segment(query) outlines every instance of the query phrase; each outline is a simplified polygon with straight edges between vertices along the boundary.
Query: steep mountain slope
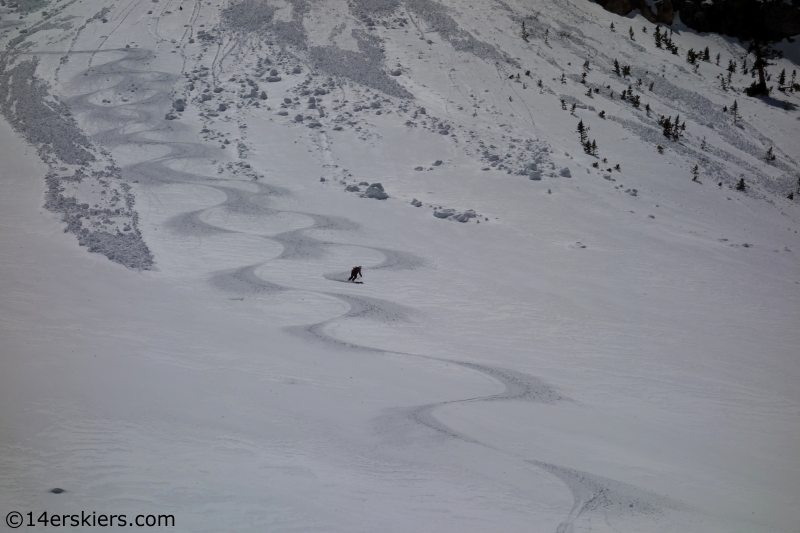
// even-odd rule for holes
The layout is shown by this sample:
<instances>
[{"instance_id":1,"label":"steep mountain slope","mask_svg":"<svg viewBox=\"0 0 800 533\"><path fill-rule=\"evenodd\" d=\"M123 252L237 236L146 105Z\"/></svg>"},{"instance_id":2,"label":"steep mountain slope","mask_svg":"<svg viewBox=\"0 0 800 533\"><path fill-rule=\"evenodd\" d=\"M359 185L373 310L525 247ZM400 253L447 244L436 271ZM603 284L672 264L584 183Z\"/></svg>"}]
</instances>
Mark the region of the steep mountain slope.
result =
<instances>
[{"instance_id":1,"label":"steep mountain slope","mask_svg":"<svg viewBox=\"0 0 800 533\"><path fill-rule=\"evenodd\" d=\"M11 510L172 514L182 530L467 531L793 531L798 521L798 347L800 218L800 143L800 92L774 90L768 99L747 98L741 91L753 78L742 73L744 48L732 39L690 31L677 18L667 31L636 15L624 19L583 0L540 2L397 0L246 0L223 3L131 0L106 5L64 0L2 6L0 91L2 176L2 331L0 496ZM784 42L770 84L784 68L788 84L800 56L796 43ZM364 265L364 284L346 284L350 267ZM709 61L687 62L687 51L709 47ZM656 46L656 30L678 49ZM679 133L664 136L666 117Z\"/></svg>"}]
</instances>

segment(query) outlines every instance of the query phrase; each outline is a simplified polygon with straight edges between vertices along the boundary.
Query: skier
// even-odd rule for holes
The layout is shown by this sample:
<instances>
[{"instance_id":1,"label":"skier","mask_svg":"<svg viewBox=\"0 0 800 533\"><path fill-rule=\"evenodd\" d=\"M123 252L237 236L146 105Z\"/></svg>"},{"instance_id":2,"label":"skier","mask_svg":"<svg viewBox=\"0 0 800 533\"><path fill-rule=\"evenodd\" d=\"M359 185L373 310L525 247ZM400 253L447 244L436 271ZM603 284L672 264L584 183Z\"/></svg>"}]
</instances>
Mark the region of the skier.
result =
<instances>
[{"instance_id":1,"label":"skier","mask_svg":"<svg viewBox=\"0 0 800 533\"><path fill-rule=\"evenodd\" d=\"M348 281L356 282L355 281L357 277L362 277L361 268L363 267L359 266L357 266L352 269L350 277Z\"/></svg>"}]
</instances>

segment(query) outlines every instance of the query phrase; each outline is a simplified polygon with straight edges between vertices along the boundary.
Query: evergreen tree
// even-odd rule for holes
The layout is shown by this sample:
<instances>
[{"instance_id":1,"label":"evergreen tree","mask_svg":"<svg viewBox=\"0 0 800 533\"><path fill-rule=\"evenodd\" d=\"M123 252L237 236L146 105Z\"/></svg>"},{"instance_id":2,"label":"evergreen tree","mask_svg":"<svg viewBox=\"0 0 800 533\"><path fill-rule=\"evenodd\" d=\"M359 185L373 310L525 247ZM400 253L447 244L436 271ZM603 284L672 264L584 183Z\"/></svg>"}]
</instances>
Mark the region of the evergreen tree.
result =
<instances>
[{"instance_id":1,"label":"evergreen tree","mask_svg":"<svg viewBox=\"0 0 800 533\"><path fill-rule=\"evenodd\" d=\"M622 67L622 75L625 76L630 76L631 72L631 67L626 65Z\"/></svg>"},{"instance_id":2,"label":"evergreen tree","mask_svg":"<svg viewBox=\"0 0 800 533\"><path fill-rule=\"evenodd\" d=\"M737 29L743 41L748 43L747 53L754 56L753 70L758 72L758 80L745 90L749 96L759 96L768 94L766 68L774 64L769 61L782 57L782 52L774 47L775 41L774 34L768 21L767 10L773 2L762 2L755 0L745 1L741 9L740 25Z\"/></svg>"},{"instance_id":3,"label":"evergreen tree","mask_svg":"<svg viewBox=\"0 0 800 533\"><path fill-rule=\"evenodd\" d=\"M571 114L575 114L574 113L576 109L576 105L574 102L571 107Z\"/></svg>"},{"instance_id":4,"label":"evergreen tree","mask_svg":"<svg viewBox=\"0 0 800 533\"><path fill-rule=\"evenodd\" d=\"M716 65L719 66L720 59L720 55L719 52L716 56Z\"/></svg>"},{"instance_id":5,"label":"evergreen tree","mask_svg":"<svg viewBox=\"0 0 800 533\"><path fill-rule=\"evenodd\" d=\"M560 102L561 102L562 110L566 110L567 108L566 103L564 99L561 99Z\"/></svg>"},{"instance_id":6,"label":"evergreen tree","mask_svg":"<svg viewBox=\"0 0 800 533\"><path fill-rule=\"evenodd\" d=\"M654 82L651 82L649 86L649 91L652 91L653 90Z\"/></svg>"},{"instance_id":7,"label":"evergreen tree","mask_svg":"<svg viewBox=\"0 0 800 533\"><path fill-rule=\"evenodd\" d=\"M731 107L734 123L737 123L740 116L739 113L739 109L738 102L735 100L733 105Z\"/></svg>"},{"instance_id":8,"label":"evergreen tree","mask_svg":"<svg viewBox=\"0 0 800 533\"><path fill-rule=\"evenodd\" d=\"M701 148L703 151L707 150L707 144L706 139L704 136L701 143Z\"/></svg>"},{"instance_id":9,"label":"evergreen tree","mask_svg":"<svg viewBox=\"0 0 800 533\"><path fill-rule=\"evenodd\" d=\"M591 154L591 143L587 140L586 142L582 143L583 149L586 154L589 155Z\"/></svg>"},{"instance_id":10,"label":"evergreen tree","mask_svg":"<svg viewBox=\"0 0 800 533\"><path fill-rule=\"evenodd\" d=\"M614 71L618 76L621 75L619 62L618 61L616 58L614 61Z\"/></svg>"},{"instance_id":11,"label":"evergreen tree","mask_svg":"<svg viewBox=\"0 0 800 533\"><path fill-rule=\"evenodd\" d=\"M744 178L741 178L735 187L736 190L740 191L744 191L746 190L746 186L744 180Z\"/></svg>"},{"instance_id":12,"label":"evergreen tree","mask_svg":"<svg viewBox=\"0 0 800 533\"><path fill-rule=\"evenodd\" d=\"M729 60L729 64L727 70L731 73L736 73L737 67L736 63L733 59Z\"/></svg>"},{"instance_id":13,"label":"evergreen tree","mask_svg":"<svg viewBox=\"0 0 800 533\"><path fill-rule=\"evenodd\" d=\"M705 47L704 52L703 50L703 55L702 57L703 61L708 62L710 61L710 52L708 47Z\"/></svg>"},{"instance_id":14,"label":"evergreen tree","mask_svg":"<svg viewBox=\"0 0 800 533\"><path fill-rule=\"evenodd\" d=\"M668 138L672 138L673 132L673 125L670 117L665 118L660 124L663 128L662 132L664 136Z\"/></svg>"},{"instance_id":15,"label":"evergreen tree","mask_svg":"<svg viewBox=\"0 0 800 533\"><path fill-rule=\"evenodd\" d=\"M646 114L649 118L650 116L651 109L649 104L649 102L645 107Z\"/></svg>"},{"instance_id":16,"label":"evergreen tree","mask_svg":"<svg viewBox=\"0 0 800 533\"><path fill-rule=\"evenodd\" d=\"M629 35L630 39L635 41L635 36L634 31L632 27L629 27Z\"/></svg>"},{"instance_id":17,"label":"evergreen tree","mask_svg":"<svg viewBox=\"0 0 800 533\"><path fill-rule=\"evenodd\" d=\"M692 168L692 172L691 170L693 176L692 181L698 181L699 173L699 167L697 164Z\"/></svg>"},{"instance_id":18,"label":"evergreen tree","mask_svg":"<svg viewBox=\"0 0 800 533\"><path fill-rule=\"evenodd\" d=\"M657 150L659 154L663 154L664 152L664 147L659 145L657 146Z\"/></svg>"},{"instance_id":19,"label":"evergreen tree","mask_svg":"<svg viewBox=\"0 0 800 533\"><path fill-rule=\"evenodd\" d=\"M592 140L591 147L591 155L596 156L597 156L597 145L595 140Z\"/></svg>"},{"instance_id":20,"label":"evergreen tree","mask_svg":"<svg viewBox=\"0 0 800 533\"><path fill-rule=\"evenodd\" d=\"M785 69L783 69L780 74L778 82L780 87L784 86L786 81L786 73Z\"/></svg>"},{"instance_id":21,"label":"evergreen tree","mask_svg":"<svg viewBox=\"0 0 800 533\"><path fill-rule=\"evenodd\" d=\"M603 119L605 119L605 111L603 110L601 110L598 114L599 117Z\"/></svg>"},{"instance_id":22,"label":"evergreen tree","mask_svg":"<svg viewBox=\"0 0 800 533\"><path fill-rule=\"evenodd\" d=\"M773 152L773 147L770 147L767 151L765 155L765 158L767 162L775 161L776 157Z\"/></svg>"},{"instance_id":23,"label":"evergreen tree","mask_svg":"<svg viewBox=\"0 0 800 533\"><path fill-rule=\"evenodd\" d=\"M686 61L691 64L693 65L696 63L698 54L695 52L693 48L690 48L687 52Z\"/></svg>"},{"instance_id":24,"label":"evergreen tree","mask_svg":"<svg viewBox=\"0 0 800 533\"><path fill-rule=\"evenodd\" d=\"M587 131L582 121L581 119L577 127L577 132L579 133L580 137L580 142L582 143L586 143L588 138Z\"/></svg>"},{"instance_id":25,"label":"evergreen tree","mask_svg":"<svg viewBox=\"0 0 800 533\"><path fill-rule=\"evenodd\" d=\"M615 31L615 26L613 22L613 20L610 25L610 28L612 32Z\"/></svg>"},{"instance_id":26,"label":"evergreen tree","mask_svg":"<svg viewBox=\"0 0 800 533\"><path fill-rule=\"evenodd\" d=\"M658 27L657 25L654 35L655 44L657 48L661 49L662 47L662 36L659 25Z\"/></svg>"}]
</instances>

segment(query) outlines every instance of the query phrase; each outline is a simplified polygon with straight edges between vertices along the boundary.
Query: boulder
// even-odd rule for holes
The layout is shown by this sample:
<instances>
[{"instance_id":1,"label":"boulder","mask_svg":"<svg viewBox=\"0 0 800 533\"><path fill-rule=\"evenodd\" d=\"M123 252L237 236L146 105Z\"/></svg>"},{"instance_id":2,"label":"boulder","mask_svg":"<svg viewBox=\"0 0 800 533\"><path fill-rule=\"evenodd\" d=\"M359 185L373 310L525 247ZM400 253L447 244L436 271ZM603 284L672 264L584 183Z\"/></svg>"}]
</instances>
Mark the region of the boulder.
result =
<instances>
[{"instance_id":1,"label":"boulder","mask_svg":"<svg viewBox=\"0 0 800 533\"><path fill-rule=\"evenodd\" d=\"M385 192L381 183L373 183L366 189L363 196L368 198L372 198L380 200L386 200L389 196Z\"/></svg>"}]
</instances>

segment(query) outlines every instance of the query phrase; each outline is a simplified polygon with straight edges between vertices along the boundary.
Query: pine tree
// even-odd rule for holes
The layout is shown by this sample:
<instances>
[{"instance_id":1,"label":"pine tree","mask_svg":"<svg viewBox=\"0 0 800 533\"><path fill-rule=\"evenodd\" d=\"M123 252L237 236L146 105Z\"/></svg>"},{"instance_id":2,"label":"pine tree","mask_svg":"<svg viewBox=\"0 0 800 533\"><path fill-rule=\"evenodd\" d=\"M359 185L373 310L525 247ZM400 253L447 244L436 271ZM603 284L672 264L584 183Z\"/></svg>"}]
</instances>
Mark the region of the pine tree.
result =
<instances>
[{"instance_id":1,"label":"pine tree","mask_svg":"<svg viewBox=\"0 0 800 533\"><path fill-rule=\"evenodd\" d=\"M659 154L663 154L664 152L664 147L659 145L657 146L657 150Z\"/></svg>"},{"instance_id":2,"label":"pine tree","mask_svg":"<svg viewBox=\"0 0 800 533\"><path fill-rule=\"evenodd\" d=\"M796 74L796 70L793 70L792 73L791 86L793 90L795 87Z\"/></svg>"},{"instance_id":3,"label":"pine tree","mask_svg":"<svg viewBox=\"0 0 800 533\"><path fill-rule=\"evenodd\" d=\"M590 64L589 60L588 60L584 62L583 67L586 71L592 70L590 68Z\"/></svg>"},{"instance_id":4,"label":"pine tree","mask_svg":"<svg viewBox=\"0 0 800 533\"><path fill-rule=\"evenodd\" d=\"M765 158L767 162L775 161L776 157L773 152L773 147L770 147L767 151L765 155Z\"/></svg>"},{"instance_id":5,"label":"pine tree","mask_svg":"<svg viewBox=\"0 0 800 533\"><path fill-rule=\"evenodd\" d=\"M588 138L587 131L582 121L581 119L577 127L577 132L579 133L580 137L580 142L582 143L586 143Z\"/></svg>"},{"instance_id":6,"label":"pine tree","mask_svg":"<svg viewBox=\"0 0 800 533\"><path fill-rule=\"evenodd\" d=\"M703 50L703 55L702 57L703 61L708 62L710 61L710 52L708 47L705 47L704 52Z\"/></svg>"},{"instance_id":7,"label":"pine tree","mask_svg":"<svg viewBox=\"0 0 800 533\"><path fill-rule=\"evenodd\" d=\"M692 168L692 172L691 170L693 176L692 181L698 181L699 173L699 167L697 164Z\"/></svg>"},{"instance_id":8,"label":"pine tree","mask_svg":"<svg viewBox=\"0 0 800 533\"><path fill-rule=\"evenodd\" d=\"M632 103L635 108L639 108L640 104L640 96L638 95L636 95L632 97Z\"/></svg>"},{"instance_id":9,"label":"pine tree","mask_svg":"<svg viewBox=\"0 0 800 533\"><path fill-rule=\"evenodd\" d=\"M576 105L574 102L571 107L571 114L574 114L576 109Z\"/></svg>"},{"instance_id":10,"label":"pine tree","mask_svg":"<svg viewBox=\"0 0 800 533\"><path fill-rule=\"evenodd\" d=\"M631 67L626 65L622 67L622 75L625 76L630 76L631 72Z\"/></svg>"},{"instance_id":11,"label":"pine tree","mask_svg":"<svg viewBox=\"0 0 800 533\"><path fill-rule=\"evenodd\" d=\"M635 36L634 31L632 27L629 27L629 36L631 40L635 41Z\"/></svg>"},{"instance_id":12,"label":"pine tree","mask_svg":"<svg viewBox=\"0 0 800 533\"><path fill-rule=\"evenodd\" d=\"M701 150L705 151L706 149L707 151L707 144L706 139L704 136L701 143Z\"/></svg>"},{"instance_id":13,"label":"pine tree","mask_svg":"<svg viewBox=\"0 0 800 533\"><path fill-rule=\"evenodd\" d=\"M729 60L729 64L727 70L731 73L736 73L737 67L737 65L735 61L733 60Z\"/></svg>"},{"instance_id":14,"label":"pine tree","mask_svg":"<svg viewBox=\"0 0 800 533\"><path fill-rule=\"evenodd\" d=\"M582 75L581 83L584 84L586 83L586 79L587 73L585 72L583 72Z\"/></svg>"},{"instance_id":15,"label":"pine tree","mask_svg":"<svg viewBox=\"0 0 800 533\"><path fill-rule=\"evenodd\" d=\"M522 39L526 42L530 42L528 40L531 34L527 31L524 20L522 23L522 30L521 35Z\"/></svg>"},{"instance_id":16,"label":"pine tree","mask_svg":"<svg viewBox=\"0 0 800 533\"><path fill-rule=\"evenodd\" d=\"M649 91L653 91L654 83L655 82L651 82L649 86Z\"/></svg>"},{"instance_id":17,"label":"pine tree","mask_svg":"<svg viewBox=\"0 0 800 533\"><path fill-rule=\"evenodd\" d=\"M612 32L615 31L615 26L613 22L613 20L610 25L610 28Z\"/></svg>"},{"instance_id":18,"label":"pine tree","mask_svg":"<svg viewBox=\"0 0 800 533\"><path fill-rule=\"evenodd\" d=\"M746 189L744 178L741 178L735 187L736 190L741 191L745 191Z\"/></svg>"},{"instance_id":19,"label":"pine tree","mask_svg":"<svg viewBox=\"0 0 800 533\"><path fill-rule=\"evenodd\" d=\"M720 55L719 52L716 56L716 65L719 66L720 59Z\"/></svg>"},{"instance_id":20,"label":"pine tree","mask_svg":"<svg viewBox=\"0 0 800 533\"><path fill-rule=\"evenodd\" d=\"M668 138L672 138L673 132L673 125L669 116L661 122L662 130L663 135Z\"/></svg>"},{"instance_id":21,"label":"pine tree","mask_svg":"<svg viewBox=\"0 0 800 533\"><path fill-rule=\"evenodd\" d=\"M662 47L662 36L659 25L658 27L657 25L654 35L655 44L657 48L661 49Z\"/></svg>"},{"instance_id":22,"label":"pine tree","mask_svg":"<svg viewBox=\"0 0 800 533\"><path fill-rule=\"evenodd\" d=\"M687 52L686 61L691 64L694 65L696 62L697 58L697 54L692 47Z\"/></svg>"},{"instance_id":23,"label":"pine tree","mask_svg":"<svg viewBox=\"0 0 800 533\"><path fill-rule=\"evenodd\" d=\"M738 108L739 110L738 102L735 100L733 105L731 107L734 123L737 123L740 116L739 113Z\"/></svg>"},{"instance_id":24,"label":"pine tree","mask_svg":"<svg viewBox=\"0 0 800 533\"><path fill-rule=\"evenodd\" d=\"M605 114L606 114L604 110L601 110L598 114L599 117L603 119L605 119Z\"/></svg>"},{"instance_id":25,"label":"pine tree","mask_svg":"<svg viewBox=\"0 0 800 533\"><path fill-rule=\"evenodd\" d=\"M585 153L588 155L592 154L591 153L591 143L587 140L587 141L582 143L584 153Z\"/></svg>"},{"instance_id":26,"label":"pine tree","mask_svg":"<svg viewBox=\"0 0 800 533\"><path fill-rule=\"evenodd\" d=\"M592 140L591 147L591 155L596 156L597 156L597 145L595 140Z\"/></svg>"},{"instance_id":27,"label":"pine tree","mask_svg":"<svg viewBox=\"0 0 800 533\"><path fill-rule=\"evenodd\" d=\"M748 67L747 58L745 57L742 62L742 69L741 67L742 74L746 75L748 72Z\"/></svg>"},{"instance_id":28,"label":"pine tree","mask_svg":"<svg viewBox=\"0 0 800 533\"><path fill-rule=\"evenodd\" d=\"M619 76L621 75L619 62L618 61L616 58L614 61L614 72Z\"/></svg>"},{"instance_id":29,"label":"pine tree","mask_svg":"<svg viewBox=\"0 0 800 533\"><path fill-rule=\"evenodd\" d=\"M790 200L793 200L794 198L794 192L792 191L788 194L787 198Z\"/></svg>"},{"instance_id":30,"label":"pine tree","mask_svg":"<svg viewBox=\"0 0 800 533\"><path fill-rule=\"evenodd\" d=\"M646 104L645 109L647 117L651 117L650 116L651 109L649 104L650 103Z\"/></svg>"},{"instance_id":31,"label":"pine tree","mask_svg":"<svg viewBox=\"0 0 800 533\"><path fill-rule=\"evenodd\" d=\"M541 79L538 79L537 85L539 88L543 88L543 83Z\"/></svg>"},{"instance_id":32,"label":"pine tree","mask_svg":"<svg viewBox=\"0 0 800 533\"><path fill-rule=\"evenodd\" d=\"M566 84L566 78L564 73L562 71L562 74L560 80L562 84Z\"/></svg>"},{"instance_id":33,"label":"pine tree","mask_svg":"<svg viewBox=\"0 0 800 533\"><path fill-rule=\"evenodd\" d=\"M564 99L561 99L560 102L561 102L562 110L566 110L567 108L566 103Z\"/></svg>"},{"instance_id":34,"label":"pine tree","mask_svg":"<svg viewBox=\"0 0 800 533\"><path fill-rule=\"evenodd\" d=\"M786 73L785 69L783 69L780 74L778 82L780 87L784 86L786 81Z\"/></svg>"}]
</instances>

